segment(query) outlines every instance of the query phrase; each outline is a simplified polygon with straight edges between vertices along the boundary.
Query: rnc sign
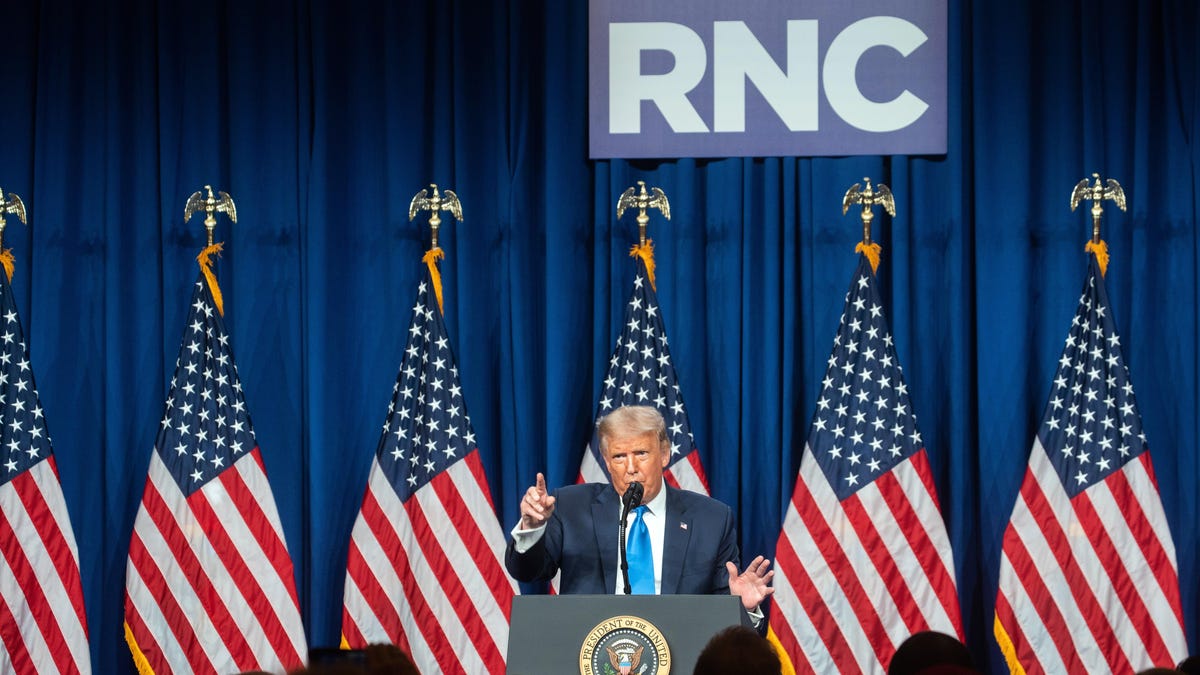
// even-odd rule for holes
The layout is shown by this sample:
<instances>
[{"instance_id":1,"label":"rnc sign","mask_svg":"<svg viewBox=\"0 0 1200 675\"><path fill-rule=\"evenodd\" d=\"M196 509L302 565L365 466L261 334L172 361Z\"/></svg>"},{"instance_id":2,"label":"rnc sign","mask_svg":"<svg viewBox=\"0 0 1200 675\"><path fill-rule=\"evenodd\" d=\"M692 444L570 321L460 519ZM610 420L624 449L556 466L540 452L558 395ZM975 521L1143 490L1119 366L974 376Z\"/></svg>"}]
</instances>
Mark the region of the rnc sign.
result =
<instances>
[{"instance_id":1,"label":"rnc sign","mask_svg":"<svg viewBox=\"0 0 1200 675\"><path fill-rule=\"evenodd\" d=\"M589 104L590 156L594 158L639 158L885 154L942 154L947 148L947 9L945 0L808 0L801 2L781 0L591 0L589 11Z\"/></svg>"}]
</instances>

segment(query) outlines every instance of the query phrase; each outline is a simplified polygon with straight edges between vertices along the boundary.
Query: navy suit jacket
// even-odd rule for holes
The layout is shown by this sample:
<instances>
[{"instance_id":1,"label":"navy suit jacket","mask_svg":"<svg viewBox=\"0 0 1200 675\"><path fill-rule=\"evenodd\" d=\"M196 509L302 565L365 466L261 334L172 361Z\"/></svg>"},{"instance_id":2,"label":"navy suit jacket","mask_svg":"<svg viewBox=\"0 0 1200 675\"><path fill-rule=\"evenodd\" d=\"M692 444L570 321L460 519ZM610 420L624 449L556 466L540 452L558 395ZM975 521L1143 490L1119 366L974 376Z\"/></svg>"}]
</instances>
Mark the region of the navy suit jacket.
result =
<instances>
[{"instance_id":1,"label":"navy suit jacket","mask_svg":"<svg viewBox=\"0 0 1200 675\"><path fill-rule=\"evenodd\" d=\"M553 493L556 499L555 509L540 540L526 553L517 553L511 540L506 550L506 568L515 579L525 582L550 580L561 569L560 592L564 594L613 594L620 576L617 560L619 513L619 497L610 484L593 483L561 487ZM730 560L741 569L731 508L716 500L690 491L676 489L664 484L666 492L666 514L662 568L661 594L729 594L729 581L725 563Z\"/></svg>"}]
</instances>

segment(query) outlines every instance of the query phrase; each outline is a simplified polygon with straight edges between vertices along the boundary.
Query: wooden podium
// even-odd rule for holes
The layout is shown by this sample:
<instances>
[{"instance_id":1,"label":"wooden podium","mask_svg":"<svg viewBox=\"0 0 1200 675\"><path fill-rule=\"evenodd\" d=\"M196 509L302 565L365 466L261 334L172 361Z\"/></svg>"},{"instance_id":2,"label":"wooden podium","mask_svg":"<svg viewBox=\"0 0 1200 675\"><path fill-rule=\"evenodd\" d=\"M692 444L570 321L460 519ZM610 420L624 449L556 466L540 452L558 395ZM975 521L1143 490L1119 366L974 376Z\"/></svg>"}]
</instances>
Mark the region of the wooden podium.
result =
<instances>
[{"instance_id":1,"label":"wooden podium","mask_svg":"<svg viewBox=\"0 0 1200 675\"><path fill-rule=\"evenodd\" d=\"M727 595L553 595L515 596L512 607L507 657L507 674L512 675L573 675L603 675L605 671L590 664L606 662L618 652L644 661L642 669L635 667L630 671L647 675L690 675L700 652L715 633L734 625L753 626L738 597Z\"/></svg>"}]
</instances>

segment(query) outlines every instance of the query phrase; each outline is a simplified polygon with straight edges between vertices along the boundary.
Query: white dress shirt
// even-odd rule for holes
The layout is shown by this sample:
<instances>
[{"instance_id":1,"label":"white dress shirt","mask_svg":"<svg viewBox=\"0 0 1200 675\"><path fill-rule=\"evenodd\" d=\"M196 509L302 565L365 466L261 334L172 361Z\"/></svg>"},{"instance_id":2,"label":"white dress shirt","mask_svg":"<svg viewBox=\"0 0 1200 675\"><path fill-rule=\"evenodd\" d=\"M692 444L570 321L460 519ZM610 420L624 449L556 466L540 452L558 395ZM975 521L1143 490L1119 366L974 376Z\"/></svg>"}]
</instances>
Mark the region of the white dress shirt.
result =
<instances>
[{"instance_id":1,"label":"white dress shirt","mask_svg":"<svg viewBox=\"0 0 1200 675\"><path fill-rule=\"evenodd\" d=\"M654 564L655 594L661 594L662 568L666 521L667 495L666 489L660 489L659 493L648 503L643 519L649 531ZM519 520L511 532L514 542L514 549L519 553L525 553L542 538L545 531L545 525L531 529L521 529L521 524ZM615 594L624 594L624 582L619 570L620 553L619 546L611 552L617 563L614 568L618 570L616 586L613 590ZM613 527L618 527L621 507L619 500L612 519ZM627 518L627 526L631 526L636 514L631 510Z\"/></svg>"}]
</instances>

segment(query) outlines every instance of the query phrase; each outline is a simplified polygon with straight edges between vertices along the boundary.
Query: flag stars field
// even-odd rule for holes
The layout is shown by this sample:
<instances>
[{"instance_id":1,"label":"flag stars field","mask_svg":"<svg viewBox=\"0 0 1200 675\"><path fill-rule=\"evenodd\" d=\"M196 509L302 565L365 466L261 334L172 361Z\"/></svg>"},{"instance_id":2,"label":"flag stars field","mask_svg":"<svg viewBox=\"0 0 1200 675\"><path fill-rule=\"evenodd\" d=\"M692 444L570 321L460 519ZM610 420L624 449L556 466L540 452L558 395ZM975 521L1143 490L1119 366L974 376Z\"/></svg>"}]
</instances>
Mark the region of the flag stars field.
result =
<instances>
[{"instance_id":1,"label":"flag stars field","mask_svg":"<svg viewBox=\"0 0 1200 675\"><path fill-rule=\"evenodd\" d=\"M398 644L410 652L422 672L503 673L509 608L517 588L501 567L505 539L494 510L443 320L431 291L432 277L428 273L418 289L402 359L371 468L362 508L352 531L345 586L342 628L346 645L356 648L379 642Z\"/></svg>"},{"instance_id":2,"label":"flag stars field","mask_svg":"<svg viewBox=\"0 0 1200 675\"><path fill-rule=\"evenodd\" d=\"M214 324L219 314L200 294L202 282L197 282L197 298L192 305L194 318L178 361L176 377L166 403L159 448L174 449L175 453L164 453L164 459L171 457L168 466L176 477L186 476L188 480L180 480L189 492L202 486L205 481L220 473L220 469L231 463L248 448L257 447L249 418L246 414L235 366L227 354L228 339L223 329ZM194 451L190 454L181 449L193 447L188 444L194 442Z\"/></svg>"},{"instance_id":3,"label":"flag stars field","mask_svg":"<svg viewBox=\"0 0 1200 675\"><path fill-rule=\"evenodd\" d=\"M630 405L652 405L663 415L668 431L671 461L665 474L667 481L675 486L708 494L708 489L687 416L675 368L670 355L666 332L653 286L647 282L647 272L643 261L639 259L631 296L626 304L622 333L616 340L600 395L596 417L600 417L619 407ZM590 482L606 482L608 478L598 447L598 440L594 436L580 468L581 479Z\"/></svg>"},{"instance_id":4,"label":"flag stars field","mask_svg":"<svg viewBox=\"0 0 1200 675\"><path fill-rule=\"evenodd\" d=\"M126 640L140 672L283 670L301 665L307 650L290 557L245 404L223 319L208 283L212 270L202 261L205 272L196 281L189 313L130 544L125 583Z\"/></svg>"},{"instance_id":5,"label":"flag stars field","mask_svg":"<svg viewBox=\"0 0 1200 675\"><path fill-rule=\"evenodd\" d=\"M881 672L904 637L923 629L963 636L949 540L937 504L929 463L910 403L869 263L862 257L853 278L827 366L797 480L776 547L776 595L770 619L770 635L786 653L798 672Z\"/></svg>"},{"instance_id":6,"label":"flag stars field","mask_svg":"<svg viewBox=\"0 0 1200 675\"><path fill-rule=\"evenodd\" d=\"M1089 255L1089 268L1030 455L1025 477L1004 536L996 606L995 636L1007 659L1030 672L1135 672L1153 665L1174 665L1186 655L1175 552L1154 478L1146 439L1097 260ZM1066 625L1087 626L1087 630L1063 630Z\"/></svg>"},{"instance_id":7,"label":"flag stars field","mask_svg":"<svg viewBox=\"0 0 1200 675\"><path fill-rule=\"evenodd\" d=\"M13 672L91 673L88 634L81 587L77 549L58 476L58 468L28 358L28 353L8 277L0 272L0 304L5 324L0 347L0 531L0 604L3 608L5 629L0 631L0 662Z\"/></svg>"}]
</instances>

